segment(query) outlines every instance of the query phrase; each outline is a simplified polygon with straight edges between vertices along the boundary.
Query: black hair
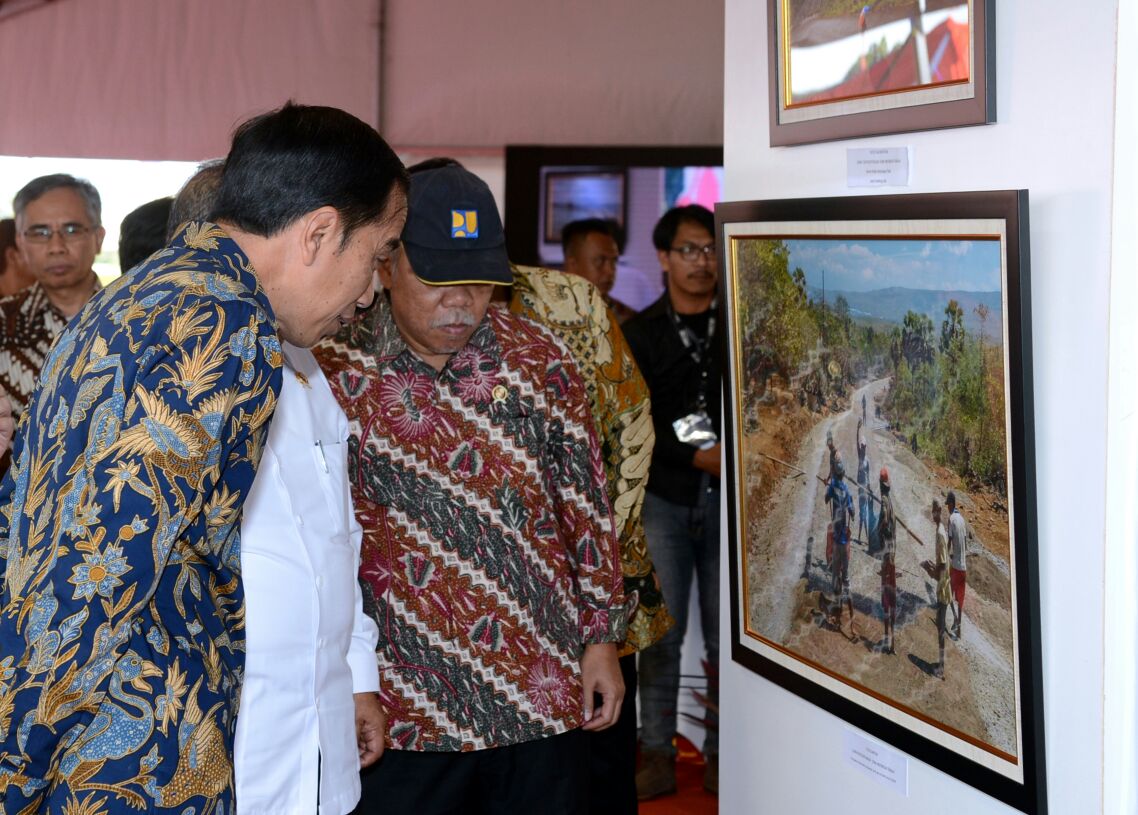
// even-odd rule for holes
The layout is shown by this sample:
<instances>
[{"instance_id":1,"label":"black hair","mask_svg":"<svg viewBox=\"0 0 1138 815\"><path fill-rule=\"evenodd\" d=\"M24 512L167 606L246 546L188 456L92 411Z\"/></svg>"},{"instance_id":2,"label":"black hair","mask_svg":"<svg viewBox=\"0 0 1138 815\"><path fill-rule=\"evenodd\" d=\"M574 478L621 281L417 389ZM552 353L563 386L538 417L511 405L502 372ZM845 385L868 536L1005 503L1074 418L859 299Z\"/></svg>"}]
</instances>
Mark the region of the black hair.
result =
<instances>
[{"instance_id":1,"label":"black hair","mask_svg":"<svg viewBox=\"0 0 1138 815\"><path fill-rule=\"evenodd\" d=\"M6 271L7 261L7 249L16 247L16 232L14 219L10 218L0 219L0 275Z\"/></svg>"},{"instance_id":2,"label":"black hair","mask_svg":"<svg viewBox=\"0 0 1138 815\"><path fill-rule=\"evenodd\" d=\"M179 226L188 221L201 221L208 220L216 203L224 169L224 159L215 159L201 163L195 174L188 179L175 197L169 215L166 226L167 241L173 236Z\"/></svg>"},{"instance_id":3,"label":"black hair","mask_svg":"<svg viewBox=\"0 0 1138 815\"><path fill-rule=\"evenodd\" d=\"M564 257L571 254L571 250L575 251L579 244L585 240L589 234L598 233L606 235L616 242L619 254L624 252L624 233L619 224L611 219L590 218L572 221L564 225L561 234L561 243Z\"/></svg>"},{"instance_id":4,"label":"black hair","mask_svg":"<svg viewBox=\"0 0 1138 815\"><path fill-rule=\"evenodd\" d=\"M697 204L691 204L686 206L673 208L669 210L662 216L654 227L652 237L654 246L657 250L664 251L671 249L673 241L680 225L686 221L702 227L714 238L715 230L713 213L705 207Z\"/></svg>"},{"instance_id":5,"label":"black hair","mask_svg":"<svg viewBox=\"0 0 1138 815\"><path fill-rule=\"evenodd\" d=\"M17 192L13 200L14 215L19 219L28 205L52 190L63 188L72 189L83 199L91 227L96 228L101 226L101 198L96 188L87 180L77 178L65 173L60 173L38 177L29 182Z\"/></svg>"},{"instance_id":6,"label":"black hair","mask_svg":"<svg viewBox=\"0 0 1138 815\"><path fill-rule=\"evenodd\" d=\"M276 235L305 214L324 206L331 206L340 213L344 243L358 227L377 220L384 214L394 189L406 194L409 178L401 161L375 129L347 112L334 108L289 103L278 110L249 119L236 130L223 172L221 186L209 219L231 223L244 231L264 238Z\"/></svg>"},{"instance_id":7,"label":"black hair","mask_svg":"<svg viewBox=\"0 0 1138 815\"><path fill-rule=\"evenodd\" d=\"M166 245L166 225L173 201L173 197L165 197L145 203L130 213L121 221L118 247L120 270L125 273Z\"/></svg>"}]
</instances>

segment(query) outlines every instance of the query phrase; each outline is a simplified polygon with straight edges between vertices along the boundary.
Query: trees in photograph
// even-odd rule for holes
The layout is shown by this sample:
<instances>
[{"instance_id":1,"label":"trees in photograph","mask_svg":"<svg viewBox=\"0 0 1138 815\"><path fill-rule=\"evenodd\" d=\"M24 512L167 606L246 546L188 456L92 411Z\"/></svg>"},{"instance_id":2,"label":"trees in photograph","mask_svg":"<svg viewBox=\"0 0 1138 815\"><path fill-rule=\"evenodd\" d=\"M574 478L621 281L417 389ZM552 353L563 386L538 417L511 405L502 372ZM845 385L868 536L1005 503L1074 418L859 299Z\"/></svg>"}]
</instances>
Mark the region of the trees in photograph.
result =
<instances>
[{"instance_id":1,"label":"trees in photograph","mask_svg":"<svg viewBox=\"0 0 1138 815\"><path fill-rule=\"evenodd\" d=\"M912 439L919 450L973 482L987 484L1006 494L1006 439L1002 348L986 344L983 334L989 311L983 304L976 308L982 331L976 336L967 332L959 302L952 300L946 306L937 341L933 342L933 323L927 316L908 312L902 326L895 329L890 353L895 378L885 405L893 424Z\"/></svg>"},{"instance_id":2,"label":"trees in photograph","mask_svg":"<svg viewBox=\"0 0 1138 815\"><path fill-rule=\"evenodd\" d=\"M738 259L740 273L752 284L742 287L738 305L740 322L754 355L762 358L747 361L751 371L776 371L788 380L806 361L810 350L814 348L821 333L819 321L808 299L805 275L801 269L789 270L789 251L782 240L753 240L741 242Z\"/></svg>"},{"instance_id":3,"label":"trees in photograph","mask_svg":"<svg viewBox=\"0 0 1138 815\"><path fill-rule=\"evenodd\" d=\"M739 242L737 260L739 273L749 284L738 288L738 315L744 338L748 387L763 393L768 376L777 373L787 382L802 381L807 392L811 382L824 377L832 394L871 375L891 375L891 387L882 407L891 425L909 439L917 451L954 470L966 481L989 485L1006 494L1006 439L1002 348L985 338L990 310L982 304L975 308L981 331L971 334L966 327L964 310L956 299L948 301L938 326L928 315L909 309L899 326L854 316L845 297L837 293L829 303L809 291L803 269L790 266L790 251L783 240L758 239Z\"/></svg>"}]
</instances>

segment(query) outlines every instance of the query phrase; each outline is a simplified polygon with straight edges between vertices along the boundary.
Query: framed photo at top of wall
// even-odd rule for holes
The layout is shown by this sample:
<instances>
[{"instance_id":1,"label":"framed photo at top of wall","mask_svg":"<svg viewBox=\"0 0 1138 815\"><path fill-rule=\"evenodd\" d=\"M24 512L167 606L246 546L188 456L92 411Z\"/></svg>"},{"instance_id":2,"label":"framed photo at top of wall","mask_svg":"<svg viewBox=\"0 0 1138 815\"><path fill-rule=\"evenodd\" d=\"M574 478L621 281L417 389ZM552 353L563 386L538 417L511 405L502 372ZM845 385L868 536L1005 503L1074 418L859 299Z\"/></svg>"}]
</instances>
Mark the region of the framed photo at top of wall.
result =
<instances>
[{"instance_id":1,"label":"framed photo at top of wall","mask_svg":"<svg viewBox=\"0 0 1138 815\"><path fill-rule=\"evenodd\" d=\"M732 659L887 743L1027 813L1046 810L1032 384L1027 190L721 203L715 211L723 279L727 354L725 424L731 581Z\"/></svg>"},{"instance_id":2,"label":"framed photo at top of wall","mask_svg":"<svg viewBox=\"0 0 1138 815\"><path fill-rule=\"evenodd\" d=\"M544 240L549 243L560 242L562 230L566 224L580 219L595 218L616 222L623 230L625 222L626 193L626 172L620 169L594 171L562 170L545 172L544 219Z\"/></svg>"},{"instance_id":3,"label":"framed photo at top of wall","mask_svg":"<svg viewBox=\"0 0 1138 815\"><path fill-rule=\"evenodd\" d=\"M996 117L995 70L995 0L768 0L770 109L770 145L779 146L994 122Z\"/></svg>"}]
</instances>

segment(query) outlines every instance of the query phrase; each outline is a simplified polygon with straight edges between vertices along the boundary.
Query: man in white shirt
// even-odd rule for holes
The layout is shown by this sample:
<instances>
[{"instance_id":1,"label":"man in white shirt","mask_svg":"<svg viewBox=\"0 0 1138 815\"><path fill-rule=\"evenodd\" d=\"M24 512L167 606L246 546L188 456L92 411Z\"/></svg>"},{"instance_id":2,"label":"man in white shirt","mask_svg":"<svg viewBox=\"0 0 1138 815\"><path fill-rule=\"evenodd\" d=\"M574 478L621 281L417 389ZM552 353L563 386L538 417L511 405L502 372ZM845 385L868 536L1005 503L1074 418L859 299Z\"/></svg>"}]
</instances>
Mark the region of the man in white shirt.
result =
<instances>
[{"instance_id":1,"label":"man in white shirt","mask_svg":"<svg viewBox=\"0 0 1138 815\"><path fill-rule=\"evenodd\" d=\"M380 686L375 651L379 632L371 618L363 614L361 589L357 578L362 534L351 504L347 464L348 423L311 352L282 342L284 373L282 390L261 463L243 513L241 544L242 577L246 596L247 655L235 747L236 802L238 815L341 814L351 812L360 798L359 768L373 763L382 752L385 720L376 692Z\"/></svg>"},{"instance_id":2,"label":"man in white shirt","mask_svg":"<svg viewBox=\"0 0 1138 815\"><path fill-rule=\"evenodd\" d=\"M234 746L237 815L334 815L351 812L360 798L359 770L374 763L382 753L386 721L378 698L377 627L363 611L358 574L362 531L355 519L348 481L347 458L348 422L311 352L282 341L283 384L262 458L244 509L241 532L241 558L246 607L246 664ZM224 168L219 162L206 162L178 193L171 211L170 225L206 218L213 208ZM405 207L391 226L402 227Z\"/></svg>"}]
</instances>

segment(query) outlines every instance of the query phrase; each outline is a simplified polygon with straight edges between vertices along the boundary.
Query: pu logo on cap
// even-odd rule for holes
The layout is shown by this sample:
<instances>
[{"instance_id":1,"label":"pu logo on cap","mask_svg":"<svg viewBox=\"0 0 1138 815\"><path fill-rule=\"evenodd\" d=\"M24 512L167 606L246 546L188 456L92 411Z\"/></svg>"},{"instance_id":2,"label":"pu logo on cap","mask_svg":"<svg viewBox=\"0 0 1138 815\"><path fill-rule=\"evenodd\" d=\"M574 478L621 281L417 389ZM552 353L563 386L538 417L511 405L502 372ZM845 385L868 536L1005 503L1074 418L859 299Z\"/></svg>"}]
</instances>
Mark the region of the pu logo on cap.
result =
<instances>
[{"instance_id":1,"label":"pu logo on cap","mask_svg":"<svg viewBox=\"0 0 1138 815\"><path fill-rule=\"evenodd\" d=\"M451 234L452 238L462 238L473 239L478 238L478 218L476 210L452 210L452 221Z\"/></svg>"}]
</instances>

